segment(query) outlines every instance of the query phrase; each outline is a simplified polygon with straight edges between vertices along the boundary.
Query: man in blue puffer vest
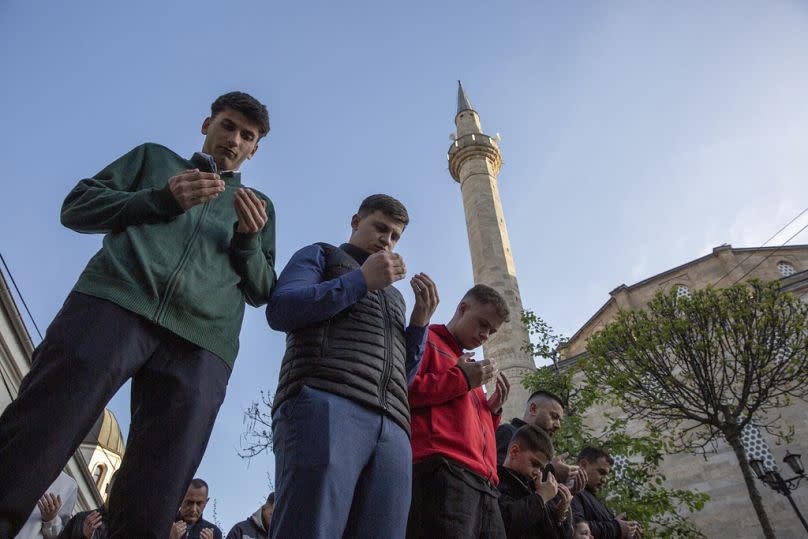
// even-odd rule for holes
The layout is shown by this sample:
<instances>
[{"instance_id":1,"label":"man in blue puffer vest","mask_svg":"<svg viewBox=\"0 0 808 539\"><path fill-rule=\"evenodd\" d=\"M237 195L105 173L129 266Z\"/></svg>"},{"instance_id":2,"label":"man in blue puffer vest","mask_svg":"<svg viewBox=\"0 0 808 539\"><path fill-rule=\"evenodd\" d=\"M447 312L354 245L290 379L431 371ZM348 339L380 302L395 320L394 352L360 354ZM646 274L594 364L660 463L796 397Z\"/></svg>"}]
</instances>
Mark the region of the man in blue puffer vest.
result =
<instances>
[{"instance_id":1,"label":"man in blue puffer vest","mask_svg":"<svg viewBox=\"0 0 808 539\"><path fill-rule=\"evenodd\" d=\"M287 332L287 346L273 403L273 444L277 501L271 525L272 538L404 537L410 500L411 474L410 420L407 393L408 382L416 374L425 345L426 328L439 300L433 280L421 272L410 280L416 301L406 329L404 299L392 284L406 276L404 260L393 250L410 219L402 203L387 195L374 195L365 199L351 221L352 231L349 242L338 247L326 244L313 244L295 253L281 274L266 313L271 328Z\"/></svg>"}]
</instances>

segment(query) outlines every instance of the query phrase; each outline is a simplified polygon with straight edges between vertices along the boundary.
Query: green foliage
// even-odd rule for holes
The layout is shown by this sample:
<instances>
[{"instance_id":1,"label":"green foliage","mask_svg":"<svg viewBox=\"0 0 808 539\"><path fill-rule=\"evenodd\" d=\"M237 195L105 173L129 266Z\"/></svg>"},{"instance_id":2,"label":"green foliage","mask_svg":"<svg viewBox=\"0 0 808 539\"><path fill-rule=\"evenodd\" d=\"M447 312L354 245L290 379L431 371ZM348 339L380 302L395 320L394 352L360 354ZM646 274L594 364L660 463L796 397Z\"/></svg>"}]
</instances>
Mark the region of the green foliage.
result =
<instances>
[{"instance_id":1,"label":"green foliage","mask_svg":"<svg viewBox=\"0 0 808 539\"><path fill-rule=\"evenodd\" d=\"M781 292L778 283L750 282L723 289L708 288L695 291L691 298L677 297L675 292L657 294L644 311L621 311L614 322L589 340L587 349L591 359L586 367L587 377L595 384L607 388L609 397L632 417L647 421L658 430L677 430L676 447L683 450L707 451L721 438L735 438L749 421L765 428L779 440L788 435L788 428L778 424L776 409L787 405L795 398L805 400L808 395L808 306L790 294Z\"/></svg>"},{"instance_id":2,"label":"green foliage","mask_svg":"<svg viewBox=\"0 0 808 539\"><path fill-rule=\"evenodd\" d=\"M557 349L564 337L554 333L551 327L533 312L524 312L523 320L535 342L527 347L537 357L552 360L553 365L542 367L524 378L524 384L531 392L540 389L551 391L565 400L565 419L553 439L557 453L568 453L573 461L584 446L591 445L605 449L611 454L626 457L629 463L619 471L620 479L611 481L602 491L612 509L617 513L625 513L627 519L639 521L645 531L644 536L668 539L705 537L680 513L684 510L695 511L701 510L708 498L706 494L684 490L666 488L660 466L663 458L670 448L670 440L655 428L641 434L629 430L626 418L609 416L609 425L604 432L595 432L584 423L587 414L597 413L604 414L597 405L606 401L606 392L594 384L587 383L580 363L561 370L557 368Z\"/></svg>"}]
</instances>

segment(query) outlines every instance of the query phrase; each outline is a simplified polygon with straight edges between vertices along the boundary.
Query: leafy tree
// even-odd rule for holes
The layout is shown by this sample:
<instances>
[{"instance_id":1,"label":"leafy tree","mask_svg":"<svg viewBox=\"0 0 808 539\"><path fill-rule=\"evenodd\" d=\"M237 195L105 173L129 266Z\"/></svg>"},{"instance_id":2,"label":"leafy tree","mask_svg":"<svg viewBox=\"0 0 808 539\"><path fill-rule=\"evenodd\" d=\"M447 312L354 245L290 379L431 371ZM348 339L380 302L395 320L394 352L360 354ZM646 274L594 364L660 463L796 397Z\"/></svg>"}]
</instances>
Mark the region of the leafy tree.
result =
<instances>
[{"instance_id":1,"label":"leafy tree","mask_svg":"<svg viewBox=\"0 0 808 539\"><path fill-rule=\"evenodd\" d=\"M753 505L766 538L775 538L774 530L766 513L741 441L742 429L750 423L763 428L779 439L788 436L776 411L796 398L806 400L808 391L808 305L781 291L777 283L750 282L722 289L707 288L695 291L691 298L677 297L675 292L657 294L644 311L620 311L615 321L589 340L585 372L589 383L607 389L608 399L624 411L627 419L643 420L656 432L676 432L673 448L703 454L715 450L718 441L725 439L736 455Z\"/></svg>"},{"instance_id":2,"label":"leafy tree","mask_svg":"<svg viewBox=\"0 0 808 539\"><path fill-rule=\"evenodd\" d=\"M522 316L533 341L526 346L535 357L553 361L551 365L538 368L535 372L526 376L523 382L529 390L548 390L560 396L565 403L565 419L552 440L557 452L576 456L583 447L589 445L603 448L613 455L624 457L614 471L620 480L611 480L602 491L613 510L641 523L647 537L671 538L701 538L705 537L688 520L679 514L681 509L696 511L701 509L708 498L706 494L683 490L666 488L660 466L663 458L670 448L670 440L655 428L640 434L629 430L628 419L617 414L607 415L608 425L604 431L596 432L586 424L585 418L595 405L606 401L606 392L595 384L588 383L583 374L581 362L559 370L558 345L565 340L534 312L526 311Z\"/></svg>"}]
</instances>

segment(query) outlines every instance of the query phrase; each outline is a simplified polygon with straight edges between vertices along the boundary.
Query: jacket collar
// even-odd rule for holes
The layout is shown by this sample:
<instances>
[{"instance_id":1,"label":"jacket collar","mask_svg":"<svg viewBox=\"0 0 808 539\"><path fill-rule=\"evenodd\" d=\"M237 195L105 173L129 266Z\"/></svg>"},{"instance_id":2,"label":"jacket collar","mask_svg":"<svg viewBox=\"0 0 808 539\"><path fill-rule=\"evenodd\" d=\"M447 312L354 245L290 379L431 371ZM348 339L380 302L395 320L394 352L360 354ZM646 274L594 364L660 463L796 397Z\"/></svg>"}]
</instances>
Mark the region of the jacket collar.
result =
<instances>
[{"instance_id":1,"label":"jacket collar","mask_svg":"<svg viewBox=\"0 0 808 539\"><path fill-rule=\"evenodd\" d=\"M533 492L530 486L532 482L530 478L510 468L505 467L503 464L498 467L498 475L501 482L511 480L510 482L518 484L525 492L529 493Z\"/></svg>"},{"instance_id":2,"label":"jacket collar","mask_svg":"<svg viewBox=\"0 0 808 539\"><path fill-rule=\"evenodd\" d=\"M339 247L357 261L360 265L364 263L370 255L370 253L356 246L349 243L344 243Z\"/></svg>"},{"instance_id":3,"label":"jacket collar","mask_svg":"<svg viewBox=\"0 0 808 539\"><path fill-rule=\"evenodd\" d=\"M456 355L462 355L463 351L452 334L444 324L433 324L428 327L449 346Z\"/></svg>"}]
</instances>

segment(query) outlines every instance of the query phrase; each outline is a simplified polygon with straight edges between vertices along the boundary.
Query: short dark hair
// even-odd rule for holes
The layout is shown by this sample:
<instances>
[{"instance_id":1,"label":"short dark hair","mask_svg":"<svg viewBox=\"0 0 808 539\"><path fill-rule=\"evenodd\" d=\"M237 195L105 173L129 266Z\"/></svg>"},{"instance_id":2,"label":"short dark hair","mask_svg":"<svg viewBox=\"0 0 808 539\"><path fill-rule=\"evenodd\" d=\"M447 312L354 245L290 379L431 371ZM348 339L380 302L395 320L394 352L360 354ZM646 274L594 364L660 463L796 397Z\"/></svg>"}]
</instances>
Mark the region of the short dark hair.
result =
<instances>
[{"instance_id":1,"label":"short dark hair","mask_svg":"<svg viewBox=\"0 0 808 539\"><path fill-rule=\"evenodd\" d=\"M505 300L496 290L489 286L482 284L477 284L467 291L462 300L464 300L470 297L482 304L493 304L496 308L498 314L506 323L509 319L509 309Z\"/></svg>"},{"instance_id":2,"label":"short dark hair","mask_svg":"<svg viewBox=\"0 0 808 539\"><path fill-rule=\"evenodd\" d=\"M199 478L193 478L189 484L189 488L205 488L206 492L209 492L209 488L208 485L203 479Z\"/></svg>"},{"instance_id":3,"label":"short dark hair","mask_svg":"<svg viewBox=\"0 0 808 539\"><path fill-rule=\"evenodd\" d=\"M559 396L549 391L543 390L537 390L532 393L528 399L527 403L540 399L547 399L556 401L560 405L564 408L565 404Z\"/></svg>"},{"instance_id":4,"label":"short dark hair","mask_svg":"<svg viewBox=\"0 0 808 539\"><path fill-rule=\"evenodd\" d=\"M578 462L585 460L590 463L594 463L601 458L605 458L611 467L614 465L614 459L609 454L609 453L602 449L590 446L585 446L578 455Z\"/></svg>"},{"instance_id":5,"label":"short dark hair","mask_svg":"<svg viewBox=\"0 0 808 539\"><path fill-rule=\"evenodd\" d=\"M404 205L396 199L388 195L382 194L374 194L364 199L361 204L357 212L361 217L365 217L376 211L380 211L387 216L397 221L401 222L405 226L409 224L409 218L408 213Z\"/></svg>"},{"instance_id":6,"label":"short dark hair","mask_svg":"<svg viewBox=\"0 0 808 539\"><path fill-rule=\"evenodd\" d=\"M274 505L275 501L275 493L273 492L271 492L268 496L265 503L268 504Z\"/></svg>"},{"instance_id":7,"label":"short dark hair","mask_svg":"<svg viewBox=\"0 0 808 539\"><path fill-rule=\"evenodd\" d=\"M259 133L259 139L267 135L270 129L268 112L266 106L250 95L246 93L238 91L234 91L219 96L211 105L211 117L215 117L219 113L228 108L241 113L252 123L258 127Z\"/></svg>"},{"instance_id":8,"label":"short dark hair","mask_svg":"<svg viewBox=\"0 0 808 539\"><path fill-rule=\"evenodd\" d=\"M541 452L553 459L554 452L554 448L551 440L548 434L543 430L531 424L527 424L519 428L513 435L509 444L509 449L512 444L518 443L522 449L533 452L536 451Z\"/></svg>"}]
</instances>

